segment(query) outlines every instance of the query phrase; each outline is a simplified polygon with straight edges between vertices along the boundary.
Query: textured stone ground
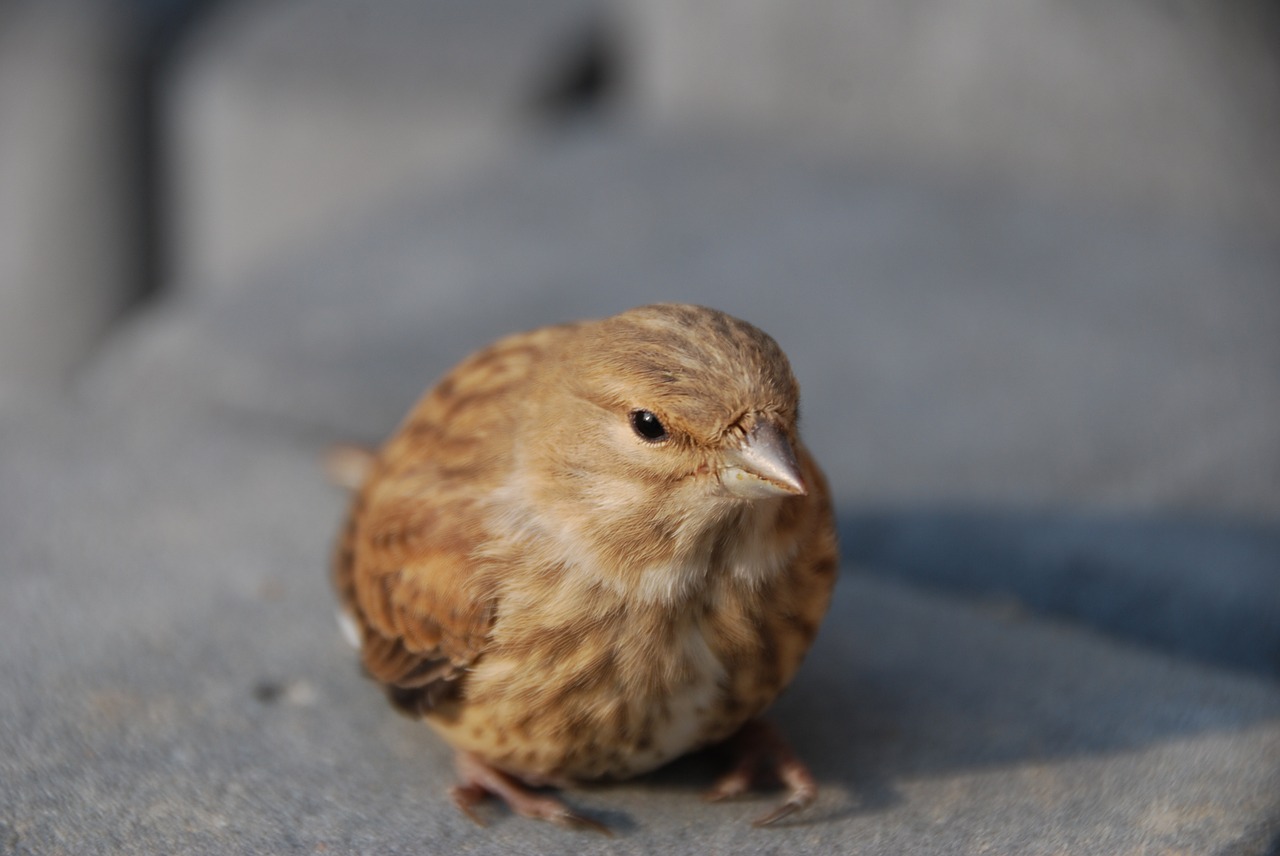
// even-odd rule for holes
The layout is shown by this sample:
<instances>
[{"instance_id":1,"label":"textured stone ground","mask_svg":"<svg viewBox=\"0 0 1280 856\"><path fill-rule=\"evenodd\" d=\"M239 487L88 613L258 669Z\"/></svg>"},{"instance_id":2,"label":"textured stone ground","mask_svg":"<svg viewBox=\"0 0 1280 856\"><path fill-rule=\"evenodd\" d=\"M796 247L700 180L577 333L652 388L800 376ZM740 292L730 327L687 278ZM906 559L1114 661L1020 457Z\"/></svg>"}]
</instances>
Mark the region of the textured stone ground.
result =
<instances>
[{"instance_id":1,"label":"textured stone ground","mask_svg":"<svg viewBox=\"0 0 1280 856\"><path fill-rule=\"evenodd\" d=\"M1054 206L1048 200L796 160L738 138L648 138L623 129L586 128L501 159L444 193L404 193L357 229L328 235L231 288L193 289L135 321L85 375L75 394L0 412L0 853L186 852L381 853L695 852L700 853L1275 853L1280 843L1280 545L1278 253L1199 226ZM324 566L344 498L325 484L317 461L328 443L384 436L424 386L473 347L512 329L675 297L720 306L770 329L792 355L804 389L805 429L834 483L846 546L844 576L816 649L774 715L812 763L823 793L811 812L777 830L748 826L768 798L708 807L696 799L717 771L714 758L691 758L644 780L574 792L571 801L617 829L612 842L520 820L494 807L480 830L448 806L449 752L423 727L396 716L359 673L334 625Z\"/></svg>"}]
</instances>

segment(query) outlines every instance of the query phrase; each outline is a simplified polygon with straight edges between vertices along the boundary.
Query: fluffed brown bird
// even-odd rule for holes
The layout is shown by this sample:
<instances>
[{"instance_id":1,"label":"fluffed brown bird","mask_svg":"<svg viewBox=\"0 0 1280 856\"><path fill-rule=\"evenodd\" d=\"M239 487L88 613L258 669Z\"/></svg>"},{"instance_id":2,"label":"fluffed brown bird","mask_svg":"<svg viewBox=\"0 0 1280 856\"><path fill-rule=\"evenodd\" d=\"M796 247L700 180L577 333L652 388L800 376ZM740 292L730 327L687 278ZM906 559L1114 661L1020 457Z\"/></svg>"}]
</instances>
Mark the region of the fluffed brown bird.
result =
<instances>
[{"instance_id":1,"label":"fluffed brown bird","mask_svg":"<svg viewBox=\"0 0 1280 856\"><path fill-rule=\"evenodd\" d=\"M787 799L757 823L769 823L813 801L817 784L776 732L757 718L789 682L813 640L830 599L837 566L835 527L825 479L797 434L798 387L783 351L760 329L718 311L689 305L665 304L637 308L606 319L545 328L507 337L463 361L425 396L368 466L338 545L334 575L346 622L366 669L402 711L425 718L457 751L459 781L452 798L468 815L486 794L498 796L519 813L568 825L603 828L528 787L640 775L692 750L731 738L740 762L708 794L714 800L746 791L765 764L787 785Z\"/></svg>"}]
</instances>

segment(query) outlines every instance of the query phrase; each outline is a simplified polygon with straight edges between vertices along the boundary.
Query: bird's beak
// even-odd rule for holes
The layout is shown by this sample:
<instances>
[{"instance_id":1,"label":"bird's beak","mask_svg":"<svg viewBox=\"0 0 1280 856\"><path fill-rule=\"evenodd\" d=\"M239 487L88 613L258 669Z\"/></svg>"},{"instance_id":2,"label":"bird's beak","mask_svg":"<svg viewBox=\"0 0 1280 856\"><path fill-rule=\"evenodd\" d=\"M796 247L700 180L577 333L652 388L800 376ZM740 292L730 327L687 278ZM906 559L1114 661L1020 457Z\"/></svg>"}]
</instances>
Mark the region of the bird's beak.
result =
<instances>
[{"instance_id":1,"label":"bird's beak","mask_svg":"<svg viewBox=\"0 0 1280 856\"><path fill-rule=\"evenodd\" d=\"M740 447L730 450L726 455L726 466L721 472L721 482L730 493L743 498L756 499L792 495L804 496L808 493L793 449L786 437L771 420L759 419Z\"/></svg>"}]
</instances>

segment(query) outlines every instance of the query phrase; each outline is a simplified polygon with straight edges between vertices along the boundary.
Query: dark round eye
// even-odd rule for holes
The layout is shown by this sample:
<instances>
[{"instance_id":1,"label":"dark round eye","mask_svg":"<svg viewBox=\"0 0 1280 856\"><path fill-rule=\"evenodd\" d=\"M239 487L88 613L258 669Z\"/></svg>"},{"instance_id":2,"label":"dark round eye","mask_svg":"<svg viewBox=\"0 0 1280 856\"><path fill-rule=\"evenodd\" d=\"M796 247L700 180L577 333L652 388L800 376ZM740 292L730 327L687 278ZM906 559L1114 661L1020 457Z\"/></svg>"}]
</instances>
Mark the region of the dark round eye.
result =
<instances>
[{"instance_id":1,"label":"dark round eye","mask_svg":"<svg viewBox=\"0 0 1280 856\"><path fill-rule=\"evenodd\" d=\"M648 410L639 409L631 412L630 417L632 426L638 435L647 441L659 441L667 438L667 431L658 418Z\"/></svg>"}]
</instances>

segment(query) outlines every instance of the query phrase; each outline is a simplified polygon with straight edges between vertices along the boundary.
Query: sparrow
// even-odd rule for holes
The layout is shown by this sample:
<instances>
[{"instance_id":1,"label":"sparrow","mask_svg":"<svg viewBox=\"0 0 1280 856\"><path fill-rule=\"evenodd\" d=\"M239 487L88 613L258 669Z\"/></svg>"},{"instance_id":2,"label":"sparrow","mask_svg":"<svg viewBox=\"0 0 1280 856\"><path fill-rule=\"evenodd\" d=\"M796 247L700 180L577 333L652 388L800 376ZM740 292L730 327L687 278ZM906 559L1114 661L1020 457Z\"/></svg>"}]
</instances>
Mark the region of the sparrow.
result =
<instances>
[{"instance_id":1,"label":"sparrow","mask_svg":"<svg viewBox=\"0 0 1280 856\"><path fill-rule=\"evenodd\" d=\"M799 386L777 342L756 327L713 308L659 303L605 318L547 327L502 338L461 362L422 398L383 447L359 467L344 466L356 489L336 547L333 576L344 625L364 667L400 711L425 720L455 750L458 784L450 790L455 805L479 823L475 806L492 795L520 814L568 826L608 831L543 788L640 775L699 748L725 743L737 760L707 795L713 801L744 793L765 773L782 780L786 799L755 823L769 824L813 802L817 782L774 727L758 717L790 682L816 635L831 596L838 563L834 517L825 478L798 435Z\"/></svg>"}]
</instances>

